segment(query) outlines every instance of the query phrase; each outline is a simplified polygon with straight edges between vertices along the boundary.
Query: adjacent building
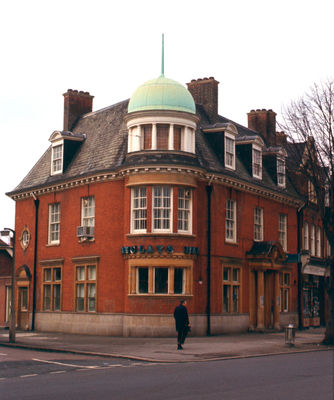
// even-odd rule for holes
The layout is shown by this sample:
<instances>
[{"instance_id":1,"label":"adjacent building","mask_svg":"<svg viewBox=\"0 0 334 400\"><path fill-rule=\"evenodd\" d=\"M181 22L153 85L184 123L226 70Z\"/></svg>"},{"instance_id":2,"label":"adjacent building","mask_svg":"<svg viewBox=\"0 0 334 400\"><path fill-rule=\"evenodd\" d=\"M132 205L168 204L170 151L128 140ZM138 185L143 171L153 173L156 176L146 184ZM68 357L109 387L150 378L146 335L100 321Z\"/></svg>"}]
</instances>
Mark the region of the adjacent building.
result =
<instances>
[{"instance_id":1,"label":"adjacent building","mask_svg":"<svg viewBox=\"0 0 334 400\"><path fill-rule=\"evenodd\" d=\"M11 275L13 263L13 256L11 246L5 242L0 239L0 327L8 327L9 324L11 300Z\"/></svg>"},{"instance_id":2,"label":"adjacent building","mask_svg":"<svg viewBox=\"0 0 334 400\"><path fill-rule=\"evenodd\" d=\"M93 97L88 93L69 89L64 95L64 130L52 132L48 149L19 185L8 194L16 203L16 290L18 326L24 329L132 336L165 336L175 334L173 311L180 299L187 298L193 334L200 335L253 330L278 329L290 322L298 323L299 299L297 254L298 250L298 211L304 203L291 181L286 169L288 152L280 134L276 133L276 114L271 110L252 110L248 115L248 128L218 114L218 81L212 78L192 80L186 87L162 75L138 87L130 99L96 111L92 109Z\"/></svg>"}]
</instances>

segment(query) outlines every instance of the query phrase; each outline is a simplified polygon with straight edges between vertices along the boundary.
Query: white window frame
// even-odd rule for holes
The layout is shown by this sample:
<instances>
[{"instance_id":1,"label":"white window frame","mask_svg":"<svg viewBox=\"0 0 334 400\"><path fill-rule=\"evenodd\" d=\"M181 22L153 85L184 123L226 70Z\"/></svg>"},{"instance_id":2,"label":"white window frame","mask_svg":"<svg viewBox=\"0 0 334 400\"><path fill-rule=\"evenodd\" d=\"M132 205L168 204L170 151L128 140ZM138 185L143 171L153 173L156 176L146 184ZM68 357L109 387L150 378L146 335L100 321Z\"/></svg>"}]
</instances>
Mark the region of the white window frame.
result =
<instances>
[{"instance_id":1,"label":"white window frame","mask_svg":"<svg viewBox=\"0 0 334 400\"><path fill-rule=\"evenodd\" d=\"M131 188L131 233L147 233L147 187L143 186L140 186ZM140 227L136 228L137 222Z\"/></svg>"},{"instance_id":2,"label":"white window frame","mask_svg":"<svg viewBox=\"0 0 334 400\"><path fill-rule=\"evenodd\" d=\"M173 187L166 185L153 185L152 188L152 232L172 232L173 226ZM169 221L169 227L167 228L161 227L163 228L155 228L155 222L160 220L163 226L163 221L165 220ZM161 196L156 196L155 191L157 188L161 188ZM169 207L165 207L163 204L165 199L169 199ZM161 206L155 206L155 200L160 198ZM169 189L169 196L164 196L164 189ZM155 218L155 214L156 210L160 215L159 218ZM167 211L168 217L163 217L164 211Z\"/></svg>"},{"instance_id":3,"label":"white window frame","mask_svg":"<svg viewBox=\"0 0 334 400\"><path fill-rule=\"evenodd\" d=\"M225 132L224 141L224 153L225 167L230 169L235 170L235 136ZM228 147L227 145L228 141L231 141L233 144L233 152L228 151ZM232 160L232 161L230 164L228 161L228 156L230 156Z\"/></svg>"},{"instance_id":4,"label":"white window frame","mask_svg":"<svg viewBox=\"0 0 334 400\"><path fill-rule=\"evenodd\" d=\"M280 157L277 157L277 185L281 187L285 187L286 185L286 178L285 163L285 159Z\"/></svg>"},{"instance_id":5,"label":"white window frame","mask_svg":"<svg viewBox=\"0 0 334 400\"><path fill-rule=\"evenodd\" d=\"M57 142L53 144L52 143L51 154L51 175L55 175L63 173L63 165L64 147L63 142ZM60 150L59 154L57 154L57 150Z\"/></svg>"},{"instance_id":6,"label":"white window frame","mask_svg":"<svg viewBox=\"0 0 334 400\"><path fill-rule=\"evenodd\" d=\"M310 249L309 238L309 226L308 222L305 222L304 225L304 241L303 246L305 250L309 250Z\"/></svg>"},{"instance_id":7,"label":"white window frame","mask_svg":"<svg viewBox=\"0 0 334 400\"><path fill-rule=\"evenodd\" d=\"M83 197L81 200L81 226L89 226L94 227L95 225L95 197L93 196L86 196L88 197Z\"/></svg>"},{"instance_id":8,"label":"white window frame","mask_svg":"<svg viewBox=\"0 0 334 400\"><path fill-rule=\"evenodd\" d=\"M237 224L236 201L231 199L227 199L226 201L225 216L225 238L226 242L230 242L235 243L236 241L237 233L236 235L237 228ZM230 235L230 232L232 232L232 235Z\"/></svg>"},{"instance_id":9,"label":"white window frame","mask_svg":"<svg viewBox=\"0 0 334 400\"><path fill-rule=\"evenodd\" d=\"M190 188L182 187L177 188L178 198L178 232L181 233L191 234L192 230L192 191ZM180 203L183 203L181 208ZM182 192L184 194L181 196ZM186 228L187 225L187 230Z\"/></svg>"},{"instance_id":10,"label":"white window frame","mask_svg":"<svg viewBox=\"0 0 334 400\"><path fill-rule=\"evenodd\" d=\"M60 203L58 202L56 203L49 204L49 208L48 229L48 243L51 244L59 244L60 242L60 220L61 216ZM56 235L56 238L53 238L53 235Z\"/></svg>"},{"instance_id":11,"label":"white window frame","mask_svg":"<svg viewBox=\"0 0 334 400\"><path fill-rule=\"evenodd\" d=\"M263 241L263 208L259 207L255 207L254 210L254 241Z\"/></svg>"},{"instance_id":12,"label":"white window frame","mask_svg":"<svg viewBox=\"0 0 334 400\"><path fill-rule=\"evenodd\" d=\"M253 144L252 147L252 173L253 177L260 179L262 179L262 151L261 147ZM259 168L259 172L258 175L255 171L255 166ZM258 154L259 154L259 158L257 161L256 156Z\"/></svg>"},{"instance_id":13,"label":"white window frame","mask_svg":"<svg viewBox=\"0 0 334 400\"><path fill-rule=\"evenodd\" d=\"M279 230L278 228L279 234L279 241L282 246L283 249L286 253L287 249L287 215L285 214L279 214Z\"/></svg>"},{"instance_id":14,"label":"white window frame","mask_svg":"<svg viewBox=\"0 0 334 400\"><path fill-rule=\"evenodd\" d=\"M310 240L310 251L311 255L315 256L315 225L313 224L311 225Z\"/></svg>"},{"instance_id":15,"label":"white window frame","mask_svg":"<svg viewBox=\"0 0 334 400\"><path fill-rule=\"evenodd\" d=\"M317 257L321 257L321 229L322 228L318 227L316 229L316 255Z\"/></svg>"}]
</instances>

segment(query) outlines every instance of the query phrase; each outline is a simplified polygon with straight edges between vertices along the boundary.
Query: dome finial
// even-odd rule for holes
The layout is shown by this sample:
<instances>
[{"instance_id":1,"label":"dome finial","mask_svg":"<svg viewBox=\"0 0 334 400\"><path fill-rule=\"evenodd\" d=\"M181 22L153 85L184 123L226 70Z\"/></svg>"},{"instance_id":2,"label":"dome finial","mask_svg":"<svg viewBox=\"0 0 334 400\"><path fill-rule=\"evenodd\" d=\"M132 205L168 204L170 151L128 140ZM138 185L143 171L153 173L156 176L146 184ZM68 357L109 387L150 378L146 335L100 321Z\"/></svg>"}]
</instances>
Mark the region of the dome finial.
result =
<instances>
[{"instance_id":1,"label":"dome finial","mask_svg":"<svg viewBox=\"0 0 334 400\"><path fill-rule=\"evenodd\" d=\"M164 74L164 33L162 33L162 48L161 63L161 75L163 78Z\"/></svg>"}]
</instances>

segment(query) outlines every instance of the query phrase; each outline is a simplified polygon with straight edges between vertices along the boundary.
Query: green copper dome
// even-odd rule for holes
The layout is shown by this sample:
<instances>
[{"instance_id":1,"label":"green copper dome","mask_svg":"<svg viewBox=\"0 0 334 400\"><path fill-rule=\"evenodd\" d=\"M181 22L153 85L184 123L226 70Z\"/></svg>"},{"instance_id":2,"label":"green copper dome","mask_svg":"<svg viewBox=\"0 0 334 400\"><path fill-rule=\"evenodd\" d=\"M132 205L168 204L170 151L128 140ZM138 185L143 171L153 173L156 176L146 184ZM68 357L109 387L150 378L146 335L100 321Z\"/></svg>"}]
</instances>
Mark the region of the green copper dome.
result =
<instances>
[{"instance_id":1,"label":"green copper dome","mask_svg":"<svg viewBox=\"0 0 334 400\"><path fill-rule=\"evenodd\" d=\"M160 77L146 82L143 85L139 86L132 96L128 106L128 113L139 111L152 110L170 110L186 112L194 114L196 113L195 104L192 96L188 90L178 82L167 78L162 75Z\"/></svg>"}]
</instances>

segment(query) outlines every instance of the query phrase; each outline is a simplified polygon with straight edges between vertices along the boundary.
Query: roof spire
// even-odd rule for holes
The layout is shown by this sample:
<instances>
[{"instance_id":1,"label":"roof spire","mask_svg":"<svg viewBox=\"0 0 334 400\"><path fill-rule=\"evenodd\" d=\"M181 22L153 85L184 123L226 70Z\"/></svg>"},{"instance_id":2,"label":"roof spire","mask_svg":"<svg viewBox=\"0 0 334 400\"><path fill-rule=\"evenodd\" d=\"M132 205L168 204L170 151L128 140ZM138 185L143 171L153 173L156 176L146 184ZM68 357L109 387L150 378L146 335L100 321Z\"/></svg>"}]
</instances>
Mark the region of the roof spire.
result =
<instances>
[{"instance_id":1,"label":"roof spire","mask_svg":"<svg viewBox=\"0 0 334 400\"><path fill-rule=\"evenodd\" d=\"M161 63L161 76L164 77L164 35L162 32L162 48Z\"/></svg>"}]
</instances>

